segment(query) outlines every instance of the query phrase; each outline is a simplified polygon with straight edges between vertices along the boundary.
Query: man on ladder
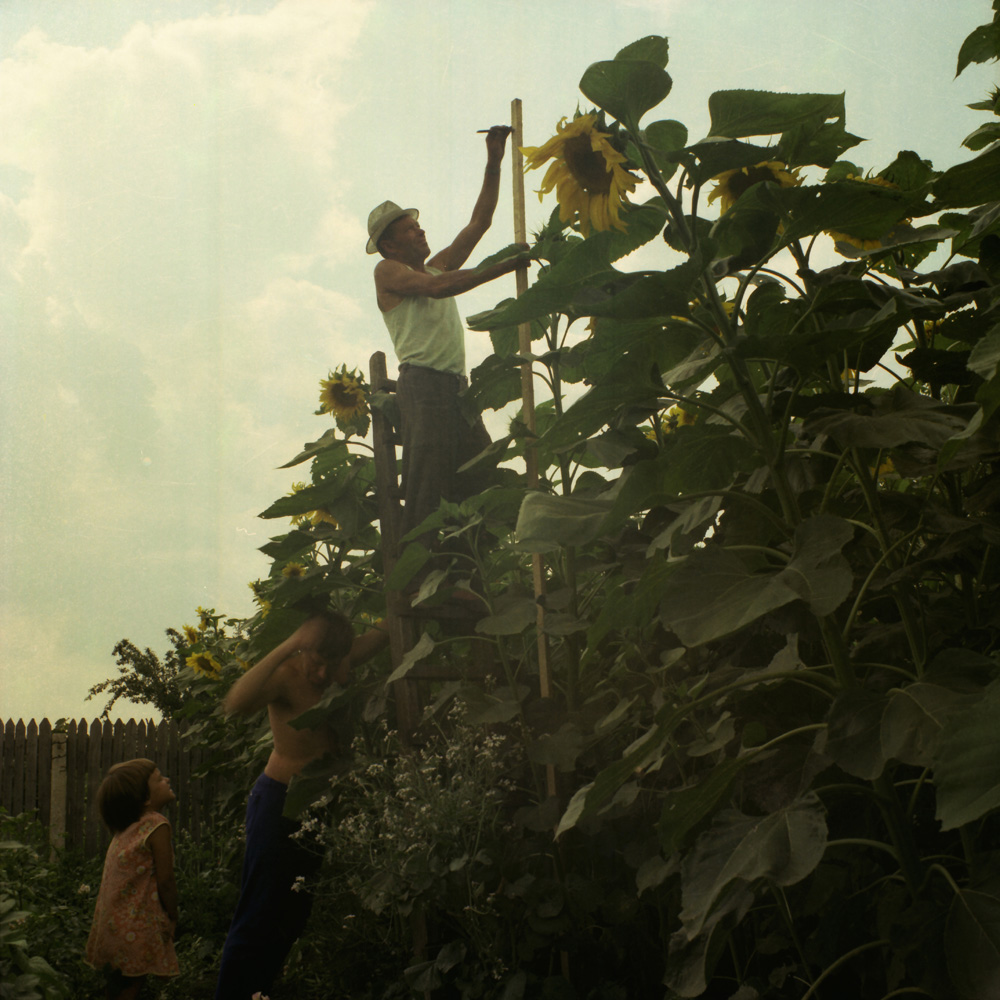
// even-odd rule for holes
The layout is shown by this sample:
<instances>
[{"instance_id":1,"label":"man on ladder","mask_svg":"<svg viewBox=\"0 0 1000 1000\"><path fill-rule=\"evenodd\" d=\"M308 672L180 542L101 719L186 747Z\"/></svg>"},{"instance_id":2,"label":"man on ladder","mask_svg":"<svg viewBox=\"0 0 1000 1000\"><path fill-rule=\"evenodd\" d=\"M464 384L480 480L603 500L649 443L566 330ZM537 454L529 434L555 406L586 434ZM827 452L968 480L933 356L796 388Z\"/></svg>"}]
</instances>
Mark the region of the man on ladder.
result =
<instances>
[{"instance_id":1,"label":"man on ladder","mask_svg":"<svg viewBox=\"0 0 1000 1000\"><path fill-rule=\"evenodd\" d=\"M415 208L403 209L391 201L383 202L369 215L367 253L382 255L374 271L377 302L393 343L399 365L396 393L401 423L404 508L401 531L404 536L438 508L441 499L457 502L479 491L483 485L470 476L463 481L455 471L491 443L481 418L470 424L459 408L459 393L466 387L464 329L454 296L528 265L525 255L514 256L480 269L463 269L464 264L491 224L498 199L501 165L510 128L496 125L486 133L487 161L483 184L469 223L448 247L432 256Z\"/></svg>"}]
</instances>

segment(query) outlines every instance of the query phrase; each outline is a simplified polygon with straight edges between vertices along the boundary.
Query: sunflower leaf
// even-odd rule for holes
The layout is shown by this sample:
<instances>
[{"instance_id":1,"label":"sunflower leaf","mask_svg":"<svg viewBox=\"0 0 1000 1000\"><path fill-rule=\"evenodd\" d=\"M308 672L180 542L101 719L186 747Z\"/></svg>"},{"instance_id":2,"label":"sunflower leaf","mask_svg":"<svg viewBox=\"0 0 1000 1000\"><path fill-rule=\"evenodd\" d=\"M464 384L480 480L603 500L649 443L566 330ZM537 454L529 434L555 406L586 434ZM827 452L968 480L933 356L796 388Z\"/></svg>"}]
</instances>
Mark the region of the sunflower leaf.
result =
<instances>
[{"instance_id":1,"label":"sunflower leaf","mask_svg":"<svg viewBox=\"0 0 1000 1000\"><path fill-rule=\"evenodd\" d=\"M639 121L644 114L665 99L672 87L671 76L660 66L644 59L617 59L592 64L581 78L580 87L585 96L632 131L637 131Z\"/></svg>"},{"instance_id":2,"label":"sunflower leaf","mask_svg":"<svg viewBox=\"0 0 1000 1000\"><path fill-rule=\"evenodd\" d=\"M626 46L617 53L615 60L643 60L654 63L663 69L667 65L669 54L669 41L667 37L655 35L649 35Z\"/></svg>"},{"instance_id":3,"label":"sunflower leaf","mask_svg":"<svg viewBox=\"0 0 1000 1000\"><path fill-rule=\"evenodd\" d=\"M845 115L844 94L786 94L745 90L729 90L714 92L709 99L711 126L709 135L736 138L759 135L782 134L795 126L819 119L825 121L832 118L842 120Z\"/></svg>"}]
</instances>

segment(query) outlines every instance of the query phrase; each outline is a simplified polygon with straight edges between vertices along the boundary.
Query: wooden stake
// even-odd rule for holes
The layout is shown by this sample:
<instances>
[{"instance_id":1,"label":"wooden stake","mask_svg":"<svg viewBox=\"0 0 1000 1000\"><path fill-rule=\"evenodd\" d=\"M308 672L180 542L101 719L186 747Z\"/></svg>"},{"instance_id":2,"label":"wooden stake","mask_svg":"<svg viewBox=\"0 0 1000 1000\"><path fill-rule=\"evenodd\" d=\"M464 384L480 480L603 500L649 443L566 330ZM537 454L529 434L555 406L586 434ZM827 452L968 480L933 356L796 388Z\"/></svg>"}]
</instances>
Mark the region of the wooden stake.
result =
<instances>
[{"instance_id":1,"label":"wooden stake","mask_svg":"<svg viewBox=\"0 0 1000 1000\"><path fill-rule=\"evenodd\" d=\"M514 236L516 242L527 243L525 204L523 156L520 149L523 144L522 106L520 99L513 99L511 106L513 181ZM532 560L534 594L537 606L536 628L539 669L540 695L544 698L551 698L548 642L544 631L545 612L541 599L546 593L542 559L540 553L533 553ZM522 414L528 430L534 435L536 429L532 363L527 359L521 366L522 400ZM525 449L527 482L529 489L536 488L538 480L537 454L533 445L529 444ZM526 357L532 353L531 323L521 323L519 327L519 352ZM555 797L557 790L554 765L546 765L546 781L548 794ZM527 270L517 270L516 274L516 290L519 298L528 288Z\"/></svg>"}]
</instances>

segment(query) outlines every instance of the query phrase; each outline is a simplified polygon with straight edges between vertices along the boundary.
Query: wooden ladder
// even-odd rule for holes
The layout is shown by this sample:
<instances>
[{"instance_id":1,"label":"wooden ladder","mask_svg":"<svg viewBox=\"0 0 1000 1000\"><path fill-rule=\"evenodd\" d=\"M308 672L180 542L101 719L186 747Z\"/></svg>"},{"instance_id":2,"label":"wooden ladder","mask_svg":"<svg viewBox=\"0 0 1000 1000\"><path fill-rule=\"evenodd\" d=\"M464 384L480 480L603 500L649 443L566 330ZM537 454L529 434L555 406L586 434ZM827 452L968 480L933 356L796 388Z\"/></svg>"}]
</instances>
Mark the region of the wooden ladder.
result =
<instances>
[{"instance_id":1,"label":"wooden ladder","mask_svg":"<svg viewBox=\"0 0 1000 1000\"><path fill-rule=\"evenodd\" d=\"M397 470L397 446L400 442L391 421L381 408L372 406L372 422L376 501L379 516L384 577L389 578L399 556L402 518L402 493ZM398 731L405 743L412 740L422 717L421 683L485 676L491 665L491 656L487 647L479 650L476 664L461 672L448 664L437 662L419 662L413 665L405 677L392 683ZM414 614L408 598L403 592L386 588L386 623L389 634L393 670L397 669L417 640L417 625L421 618L430 619L436 616L433 608L422 614ZM372 393L395 393L396 381L388 378L385 353L376 351L370 358L369 374Z\"/></svg>"}]
</instances>

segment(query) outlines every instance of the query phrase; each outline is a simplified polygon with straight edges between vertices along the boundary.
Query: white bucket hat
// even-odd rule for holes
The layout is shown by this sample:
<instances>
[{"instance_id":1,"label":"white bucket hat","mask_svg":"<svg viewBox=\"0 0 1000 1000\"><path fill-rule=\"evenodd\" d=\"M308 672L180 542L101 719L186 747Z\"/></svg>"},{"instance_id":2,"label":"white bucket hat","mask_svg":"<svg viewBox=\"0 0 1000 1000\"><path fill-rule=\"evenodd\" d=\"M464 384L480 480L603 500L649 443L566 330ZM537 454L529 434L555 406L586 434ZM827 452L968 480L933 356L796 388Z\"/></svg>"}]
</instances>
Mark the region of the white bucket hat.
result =
<instances>
[{"instance_id":1,"label":"white bucket hat","mask_svg":"<svg viewBox=\"0 0 1000 1000\"><path fill-rule=\"evenodd\" d=\"M385 201L370 212L368 219L368 230L369 238L366 249L368 254L378 253L377 243L386 229L395 221L404 216L409 216L416 220L419 216L418 210L414 208L403 209L391 201Z\"/></svg>"}]
</instances>

